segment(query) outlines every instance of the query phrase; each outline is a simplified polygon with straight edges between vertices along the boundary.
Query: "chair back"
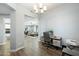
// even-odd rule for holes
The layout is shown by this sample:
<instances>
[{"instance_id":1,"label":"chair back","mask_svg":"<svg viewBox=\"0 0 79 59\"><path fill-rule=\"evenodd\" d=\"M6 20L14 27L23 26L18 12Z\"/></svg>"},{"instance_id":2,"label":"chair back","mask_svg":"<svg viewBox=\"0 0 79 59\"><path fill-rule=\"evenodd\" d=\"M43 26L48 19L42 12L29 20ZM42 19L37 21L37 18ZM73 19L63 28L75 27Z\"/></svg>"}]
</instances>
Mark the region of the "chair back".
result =
<instances>
[{"instance_id":1,"label":"chair back","mask_svg":"<svg viewBox=\"0 0 79 59\"><path fill-rule=\"evenodd\" d=\"M44 39L45 43L46 42L50 41L50 37L49 32L45 32L43 33Z\"/></svg>"}]
</instances>

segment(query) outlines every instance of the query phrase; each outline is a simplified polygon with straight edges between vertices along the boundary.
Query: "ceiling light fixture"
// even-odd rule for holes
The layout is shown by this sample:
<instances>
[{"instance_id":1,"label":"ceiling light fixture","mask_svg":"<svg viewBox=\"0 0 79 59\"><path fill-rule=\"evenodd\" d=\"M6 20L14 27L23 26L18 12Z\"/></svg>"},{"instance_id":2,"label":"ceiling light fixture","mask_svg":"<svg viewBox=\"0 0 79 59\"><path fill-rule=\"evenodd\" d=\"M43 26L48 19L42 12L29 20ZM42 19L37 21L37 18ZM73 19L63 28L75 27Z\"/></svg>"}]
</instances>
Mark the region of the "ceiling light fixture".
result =
<instances>
[{"instance_id":1,"label":"ceiling light fixture","mask_svg":"<svg viewBox=\"0 0 79 59\"><path fill-rule=\"evenodd\" d=\"M47 6L46 6L41 3L42 4L38 4L34 5L34 9L33 7L35 13L43 13L47 10Z\"/></svg>"}]
</instances>

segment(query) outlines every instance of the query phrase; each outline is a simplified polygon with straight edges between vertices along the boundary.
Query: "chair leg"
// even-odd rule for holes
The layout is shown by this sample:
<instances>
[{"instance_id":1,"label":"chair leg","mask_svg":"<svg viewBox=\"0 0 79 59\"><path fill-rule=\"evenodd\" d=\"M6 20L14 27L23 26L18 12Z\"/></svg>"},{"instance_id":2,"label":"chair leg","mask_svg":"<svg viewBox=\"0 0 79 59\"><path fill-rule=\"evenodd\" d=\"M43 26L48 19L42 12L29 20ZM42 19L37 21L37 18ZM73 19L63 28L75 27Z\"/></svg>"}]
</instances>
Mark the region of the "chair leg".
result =
<instances>
[{"instance_id":1,"label":"chair leg","mask_svg":"<svg viewBox=\"0 0 79 59\"><path fill-rule=\"evenodd\" d=\"M50 48L50 44L47 44L47 49Z\"/></svg>"},{"instance_id":2,"label":"chair leg","mask_svg":"<svg viewBox=\"0 0 79 59\"><path fill-rule=\"evenodd\" d=\"M62 52L62 56L64 56L64 54L66 53Z\"/></svg>"}]
</instances>

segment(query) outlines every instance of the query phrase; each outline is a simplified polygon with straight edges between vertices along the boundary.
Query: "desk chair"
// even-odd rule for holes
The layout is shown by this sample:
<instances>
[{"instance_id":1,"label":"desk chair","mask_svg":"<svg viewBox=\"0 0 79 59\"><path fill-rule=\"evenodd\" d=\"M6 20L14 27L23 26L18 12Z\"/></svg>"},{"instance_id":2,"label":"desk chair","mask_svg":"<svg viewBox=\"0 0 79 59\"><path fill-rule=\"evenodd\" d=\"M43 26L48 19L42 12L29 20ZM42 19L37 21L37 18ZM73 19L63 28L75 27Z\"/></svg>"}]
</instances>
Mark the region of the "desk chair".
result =
<instances>
[{"instance_id":1,"label":"desk chair","mask_svg":"<svg viewBox=\"0 0 79 59\"><path fill-rule=\"evenodd\" d=\"M50 37L49 32L45 32L43 33L44 37L44 43L45 43L47 48L50 47L51 43L51 41Z\"/></svg>"}]
</instances>

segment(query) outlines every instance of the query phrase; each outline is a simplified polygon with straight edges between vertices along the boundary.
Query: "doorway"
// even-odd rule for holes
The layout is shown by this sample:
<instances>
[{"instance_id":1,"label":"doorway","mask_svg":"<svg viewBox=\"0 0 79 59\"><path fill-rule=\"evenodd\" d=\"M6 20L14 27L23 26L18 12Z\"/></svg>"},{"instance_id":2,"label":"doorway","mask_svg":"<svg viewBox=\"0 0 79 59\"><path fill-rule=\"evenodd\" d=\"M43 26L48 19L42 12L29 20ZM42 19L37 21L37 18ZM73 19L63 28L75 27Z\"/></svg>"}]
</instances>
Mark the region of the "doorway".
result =
<instances>
[{"instance_id":1,"label":"doorway","mask_svg":"<svg viewBox=\"0 0 79 59\"><path fill-rule=\"evenodd\" d=\"M25 31L24 32L26 36L37 37L38 37L38 19L34 17L30 16L25 16L25 23L24 21L25 27Z\"/></svg>"}]
</instances>

